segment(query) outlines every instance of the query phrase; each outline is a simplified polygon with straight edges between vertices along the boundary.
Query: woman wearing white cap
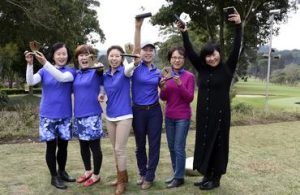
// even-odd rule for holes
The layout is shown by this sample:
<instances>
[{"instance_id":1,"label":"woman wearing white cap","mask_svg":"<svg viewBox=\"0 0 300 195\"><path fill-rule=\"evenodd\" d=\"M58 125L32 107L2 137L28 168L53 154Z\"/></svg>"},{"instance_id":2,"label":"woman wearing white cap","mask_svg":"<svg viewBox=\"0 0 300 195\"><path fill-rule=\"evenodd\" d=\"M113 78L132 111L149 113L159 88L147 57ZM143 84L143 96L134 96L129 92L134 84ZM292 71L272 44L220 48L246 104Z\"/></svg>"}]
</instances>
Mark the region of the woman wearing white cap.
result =
<instances>
[{"instance_id":1,"label":"woman wearing white cap","mask_svg":"<svg viewBox=\"0 0 300 195\"><path fill-rule=\"evenodd\" d=\"M140 43L141 35L140 37L143 19L136 19L134 53L140 55L140 58L135 58L134 64L127 68L126 73L128 76L132 75L132 87L133 109L133 127L136 143L136 155L140 178L138 179L137 184L141 185L141 189L145 190L151 187L155 178L155 173L159 160L160 145L162 128L162 113L159 101L158 88L161 75L159 70L153 63L155 55L155 48L154 44L148 41ZM146 140L147 136L149 146L148 157L146 151Z\"/></svg>"}]
</instances>

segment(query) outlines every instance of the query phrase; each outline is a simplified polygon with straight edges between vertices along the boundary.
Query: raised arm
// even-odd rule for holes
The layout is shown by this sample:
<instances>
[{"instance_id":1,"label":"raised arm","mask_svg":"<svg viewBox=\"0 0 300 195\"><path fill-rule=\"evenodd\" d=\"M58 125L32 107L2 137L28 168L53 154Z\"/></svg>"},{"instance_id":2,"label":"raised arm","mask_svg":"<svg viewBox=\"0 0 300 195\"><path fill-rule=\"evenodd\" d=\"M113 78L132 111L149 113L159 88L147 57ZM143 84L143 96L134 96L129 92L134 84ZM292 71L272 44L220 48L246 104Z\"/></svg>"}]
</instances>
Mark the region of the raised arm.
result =
<instances>
[{"instance_id":1,"label":"raised arm","mask_svg":"<svg viewBox=\"0 0 300 195\"><path fill-rule=\"evenodd\" d=\"M226 63L232 72L234 72L235 71L239 56L241 44L241 40L242 34L241 29L242 29L241 25L241 21L239 13L235 10L235 13L230 15L228 20L233 21L235 24L235 31L233 45L232 49L229 55L228 59Z\"/></svg>"},{"instance_id":2,"label":"raised arm","mask_svg":"<svg viewBox=\"0 0 300 195\"><path fill-rule=\"evenodd\" d=\"M186 25L184 26L179 22L176 23L177 27L182 34L184 47L186 51L186 53L193 66L199 71L201 67L201 60L200 56L196 53L189 39L189 38Z\"/></svg>"},{"instance_id":3,"label":"raised arm","mask_svg":"<svg viewBox=\"0 0 300 195\"><path fill-rule=\"evenodd\" d=\"M134 43L133 54L140 54L141 48L141 28L143 23L143 19L137 18L135 20L135 28L134 39Z\"/></svg>"},{"instance_id":4,"label":"raised arm","mask_svg":"<svg viewBox=\"0 0 300 195\"><path fill-rule=\"evenodd\" d=\"M46 59L44 55L40 52L36 52L37 54L35 56L38 61L42 64L44 69L48 71L57 81L62 82L72 82L74 79L74 77L72 73L67 71L68 72L62 72L57 69L51 64Z\"/></svg>"},{"instance_id":5,"label":"raised arm","mask_svg":"<svg viewBox=\"0 0 300 195\"><path fill-rule=\"evenodd\" d=\"M26 51L24 52L25 56L25 59L27 63L26 76L26 81L28 85L32 86L40 82L41 81L41 77L38 73L34 74L33 73L33 54L31 52Z\"/></svg>"}]
</instances>

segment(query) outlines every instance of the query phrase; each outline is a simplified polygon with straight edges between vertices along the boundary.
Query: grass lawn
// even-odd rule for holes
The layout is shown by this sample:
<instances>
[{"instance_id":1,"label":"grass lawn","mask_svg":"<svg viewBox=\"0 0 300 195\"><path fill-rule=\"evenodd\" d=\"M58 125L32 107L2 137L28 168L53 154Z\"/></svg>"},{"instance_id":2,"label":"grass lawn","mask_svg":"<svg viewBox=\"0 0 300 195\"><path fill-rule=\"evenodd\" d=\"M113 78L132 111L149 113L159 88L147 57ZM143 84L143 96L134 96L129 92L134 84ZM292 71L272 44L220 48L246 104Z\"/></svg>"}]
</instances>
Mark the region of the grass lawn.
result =
<instances>
[{"instance_id":1,"label":"grass lawn","mask_svg":"<svg viewBox=\"0 0 300 195\"><path fill-rule=\"evenodd\" d=\"M243 194L258 195L264 194L275 195L289 194L292 195L300 194L300 168L299 164L300 160L300 121L293 122L275 123L267 125L261 125L237 127L231 127L230 156L227 173L221 180L221 187L209 192L204 192L193 186L193 182L199 179L199 177L186 177L186 185L175 189L165 189L164 180L170 176L171 169L169 153L167 147L165 134L162 135L161 156L157 172L156 182L151 190L145 191L141 191L135 183L137 176L135 155L134 154L135 146L133 137L129 138L128 149L129 157L128 162L129 180L127 194L204 194L239 195ZM104 157L101 172L102 181L99 183L89 188L85 188L78 184L69 182L67 191L58 190L50 185L50 178L45 161L45 143L9 144L0 145L0 194L102 194L106 195L114 193L114 188L108 185L115 177L115 166L109 139L103 139L101 143ZM83 172L83 166L80 155L78 141L70 141L67 168L71 175L78 176ZM190 131L188 136L187 147L187 156L192 156L194 149L194 143L195 131Z\"/></svg>"},{"instance_id":2,"label":"grass lawn","mask_svg":"<svg viewBox=\"0 0 300 195\"><path fill-rule=\"evenodd\" d=\"M296 102L300 102L300 87L292 87L284 85L280 85L269 83L269 102L268 102L271 112L272 109L277 110L294 111L300 111L300 104L296 104ZM266 89L265 82L258 80L252 79L248 79L248 81L246 82L241 81L236 84L237 97L233 99L233 103L243 102L251 105L257 108L263 109L265 102L265 93Z\"/></svg>"}]
</instances>

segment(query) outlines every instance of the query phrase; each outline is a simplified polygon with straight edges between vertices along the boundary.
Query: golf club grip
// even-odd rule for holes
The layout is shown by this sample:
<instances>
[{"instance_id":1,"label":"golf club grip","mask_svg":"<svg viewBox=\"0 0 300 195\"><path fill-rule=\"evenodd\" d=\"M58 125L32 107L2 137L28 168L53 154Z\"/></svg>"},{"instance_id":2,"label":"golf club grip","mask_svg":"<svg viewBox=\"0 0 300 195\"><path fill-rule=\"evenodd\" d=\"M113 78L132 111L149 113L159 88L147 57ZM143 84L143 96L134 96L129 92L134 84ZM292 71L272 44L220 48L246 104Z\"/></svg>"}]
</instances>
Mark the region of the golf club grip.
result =
<instances>
[{"instance_id":1,"label":"golf club grip","mask_svg":"<svg viewBox=\"0 0 300 195\"><path fill-rule=\"evenodd\" d=\"M139 56L132 54L121 54L121 56L125 57L129 57L138 58Z\"/></svg>"}]
</instances>

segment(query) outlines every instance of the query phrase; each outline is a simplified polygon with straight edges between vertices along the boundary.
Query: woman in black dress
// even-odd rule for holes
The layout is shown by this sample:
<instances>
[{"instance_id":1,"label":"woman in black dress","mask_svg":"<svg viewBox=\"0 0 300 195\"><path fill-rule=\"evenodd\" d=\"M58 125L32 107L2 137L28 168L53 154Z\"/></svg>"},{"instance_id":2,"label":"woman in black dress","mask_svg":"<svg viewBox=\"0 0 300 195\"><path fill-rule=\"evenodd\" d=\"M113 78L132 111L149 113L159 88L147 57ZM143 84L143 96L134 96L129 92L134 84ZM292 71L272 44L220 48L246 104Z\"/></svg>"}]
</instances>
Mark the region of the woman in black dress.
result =
<instances>
[{"instance_id":1,"label":"woman in black dress","mask_svg":"<svg viewBox=\"0 0 300 195\"><path fill-rule=\"evenodd\" d=\"M195 169L205 176L201 181L194 183L195 186L199 186L201 190L208 190L219 187L221 176L226 173L227 163L228 163L229 141L230 119L231 112L230 109L230 100L229 96L231 83L237 64L241 42L241 21L239 13L235 10L234 14L230 14L228 20L234 23L235 27L234 45L230 54L226 62L221 59L220 51L220 47L218 44L211 42L206 43L202 48L199 56L196 52L195 52L189 39L186 27L177 22L177 27L182 33L184 46L188 57L198 73L199 80L198 87L198 95L196 117L196 136L194 156L193 169Z\"/></svg>"}]
</instances>

